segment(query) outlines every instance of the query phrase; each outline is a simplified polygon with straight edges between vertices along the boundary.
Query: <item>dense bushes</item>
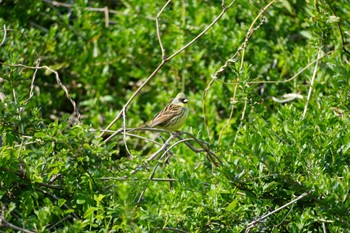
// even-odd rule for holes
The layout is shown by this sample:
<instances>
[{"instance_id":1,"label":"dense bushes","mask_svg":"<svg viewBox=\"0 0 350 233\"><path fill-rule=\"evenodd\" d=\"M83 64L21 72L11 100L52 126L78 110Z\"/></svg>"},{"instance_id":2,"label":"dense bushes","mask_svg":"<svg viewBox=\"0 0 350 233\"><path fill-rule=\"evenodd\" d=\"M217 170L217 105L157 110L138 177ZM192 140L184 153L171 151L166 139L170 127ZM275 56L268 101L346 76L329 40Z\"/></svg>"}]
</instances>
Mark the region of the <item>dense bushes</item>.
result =
<instances>
[{"instance_id":1,"label":"dense bushes","mask_svg":"<svg viewBox=\"0 0 350 233\"><path fill-rule=\"evenodd\" d=\"M2 143L0 150L0 230L6 232L159 232L167 231L190 232L340 232L349 230L350 139L349 126L350 75L348 38L350 6L344 2L318 1L314 4L297 1L244 2L226 2L224 11L220 2L176 1L169 3L159 17L159 35L166 54L163 60L155 19L165 4L154 1L71 1L67 3L51 1L13 1L2 2L0 9L3 41L1 45L0 128ZM190 114L184 129L201 141L196 141L189 135L181 135L171 141L172 146L163 143L170 136L164 132L133 131L124 137L120 134L107 142L101 132L121 111L125 111L110 129L116 130L122 127L124 115L126 127L136 127L151 119L179 91L185 91L190 101ZM178 51L206 28L223 11L223 16L201 37L183 51L167 62L168 57ZM147 161L162 146L171 151L163 156L168 159ZM162 67L140 92L136 91L160 63ZM222 166L215 166L207 157L209 152L222 159ZM191 149L182 139L191 140L190 144L201 150ZM128 106L122 107L135 92L136 96ZM73 114L75 103L80 114Z\"/></svg>"}]
</instances>

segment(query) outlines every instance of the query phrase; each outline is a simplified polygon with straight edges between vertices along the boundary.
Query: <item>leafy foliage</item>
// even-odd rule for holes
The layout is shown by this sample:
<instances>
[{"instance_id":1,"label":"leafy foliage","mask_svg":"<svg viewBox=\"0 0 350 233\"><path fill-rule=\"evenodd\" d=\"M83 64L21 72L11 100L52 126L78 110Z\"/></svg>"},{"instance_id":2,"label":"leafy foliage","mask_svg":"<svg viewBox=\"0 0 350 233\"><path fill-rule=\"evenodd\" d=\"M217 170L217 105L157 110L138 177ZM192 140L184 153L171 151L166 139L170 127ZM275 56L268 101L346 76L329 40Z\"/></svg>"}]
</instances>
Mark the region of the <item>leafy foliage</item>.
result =
<instances>
[{"instance_id":1,"label":"leafy foliage","mask_svg":"<svg viewBox=\"0 0 350 233\"><path fill-rule=\"evenodd\" d=\"M168 231L195 232L341 232L350 230L350 168L350 104L349 27L350 4L345 1L316 1L312 4L300 1L249 1L225 2L224 10L221 1L175 1L167 4L157 1L13 1L0 2L0 24L5 26L1 45L0 112L0 230L4 232L160 232ZM124 137L121 133L108 142L100 133L121 111L125 111L113 126L114 131L124 124L128 127L135 127L147 121L180 91L186 92L190 101L190 116L183 130L189 132L201 141L192 141L190 145L202 146L202 151L194 151L180 141L164 155L167 159L147 160L164 144L163 137L168 137L168 133L134 132ZM220 14L224 14L209 30L180 53L176 54L215 20ZM209 148L223 161L222 166L215 167L207 157ZM157 67L161 67L142 89L138 90ZM81 122L77 124L77 115L70 114L79 109ZM133 94L137 94L130 105L125 105ZM78 106L76 110L70 100L70 96ZM165 50L163 56L158 35Z\"/></svg>"}]
</instances>

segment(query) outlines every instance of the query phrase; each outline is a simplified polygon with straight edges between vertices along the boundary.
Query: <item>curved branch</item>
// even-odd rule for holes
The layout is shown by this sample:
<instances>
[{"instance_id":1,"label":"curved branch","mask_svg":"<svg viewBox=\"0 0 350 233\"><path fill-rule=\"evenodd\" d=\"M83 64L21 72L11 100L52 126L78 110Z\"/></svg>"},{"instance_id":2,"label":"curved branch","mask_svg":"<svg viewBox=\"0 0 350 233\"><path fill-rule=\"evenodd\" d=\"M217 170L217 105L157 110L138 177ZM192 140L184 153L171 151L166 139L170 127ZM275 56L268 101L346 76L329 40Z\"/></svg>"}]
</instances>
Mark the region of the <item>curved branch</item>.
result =
<instances>
[{"instance_id":1,"label":"curved branch","mask_svg":"<svg viewBox=\"0 0 350 233\"><path fill-rule=\"evenodd\" d=\"M3 39L0 44L0 47L5 43L7 35L6 25L3 26L4 30L3 29L4 33Z\"/></svg>"}]
</instances>

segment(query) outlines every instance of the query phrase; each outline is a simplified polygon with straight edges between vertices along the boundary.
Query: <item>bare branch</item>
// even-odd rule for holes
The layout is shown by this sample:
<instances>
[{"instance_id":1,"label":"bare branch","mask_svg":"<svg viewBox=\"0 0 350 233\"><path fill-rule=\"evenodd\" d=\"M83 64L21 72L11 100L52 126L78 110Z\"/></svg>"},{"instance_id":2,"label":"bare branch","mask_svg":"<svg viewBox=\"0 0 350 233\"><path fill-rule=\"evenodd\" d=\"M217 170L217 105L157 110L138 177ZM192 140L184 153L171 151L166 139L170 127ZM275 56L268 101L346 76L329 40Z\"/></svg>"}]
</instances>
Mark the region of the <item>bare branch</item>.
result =
<instances>
[{"instance_id":1,"label":"bare branch","mask_svg":"<svg viewBox=\"0 0 350 233\"><path fill-rule=\"evenodd\" d=\"M123 111L124 109L122 116L123 114L123 122L122 126L123 132L123 140L125 147L126 150L130 158L134 158L133 157L131 153L128 148L126 138L126 113L124 108Z\"/></svg>"},{"instance_id":2,"label":"bare branch","mask_svg":"<svg viewBox=\"0 0 350 233\"><path fill-rule=\"evenodd\" d=\"M302 117L303 120L305 118L309 102L311 98L312 91L314 86L314 83L316 75L318 68L318 62L321 55L322 50L321 49L320 47L319 49L317 59L314 69L313 74L312 76L309 90L308 95L304 109Z\"/></svg>"},{"instance_id":3,"label":"bare branch","mask_svg":"<svg viewBox=\"0 0 350 233\"><path fill-rule=\"evenodd\" d=\"M33 96L34 94L34 85L37 72L39 70L38 68L40 65L41 59L39 58L35 63L36 66L34 67L37 67L34 72L32 78L31 84L30 87L30 91L28 99L27 98L24 102L26 105Z\"/></svg>"},{"instance_id":4,"label":"bare branch","mask_svg":"<svg viewBox=\"0 0 350 233\"><path fill-rule=\"evenodd\" d=\"M72 215L69 215L65 217L57 222L51 226L47 228L47 231L51 231L49 230L53 229L58 225L64 221L70 218L72 218Z\"/></svg>"},{"instance_id":5,"label":"bare branch","mask_svg":"<svg viewBox=\"0 0 350 233\"><path fill-rule=\"evenodd\" d=\"M162 147L158 149L154 154L153 152L153 155L148 158L147 161L148 162L155 159L160 153L164 150L168 151L168 149L167 149L170 143L175 137L172 133L169 138L163 143Z\"/></svg>"},{"instance_id":6,"label":"bare branch","mask_svg":"<svg viewBox=\"0 0 350 233\"><path fill-rule=\"evenodd\" d=\"M233 0L228 6L223 8L222 12L216 18L199 34L193 39L180 49L167 58L166 59L167 61L171 59L180 53L195 42L196 41L202 36L218 21L226 12L235 2L237 0Z\"/></svg>"},{"instance_id":7,"label":"bare branch","mask_svg":"<svg viewBox=\"0 0 350 233\"><path fill-rule=\"evenodd\" d=\"M106 6L102 9L104 9L105 19L105 26L106 28L109 27L109 10L107 6Z\"/></svg>"},{"instance_id":8,"label":"bare branch","mask_svg":"<svg viewBox=\"0 0 350 233\"><path fill-rule=\"evenodd\" d=\"M266 11L268 7L270 7L275 0L272 0L269 4L262 9L258 15L253 21L248 30L245 36L245 39L241 46L238 49L234 55L224 63L225 64L218 69L215 73L211 75L212 79L207 86L203 94L203 111L204 121L208 136L210 137L210 131L207 118L206 115L207 110L206 109L206 99L207 93L213 84L215 80L218 80L219 75L223 73L229 65L231 63L235 63L238 59L238 58L242 53L241 61L240 70L243 70L244 52L248 44L248 42L250 38L255 31L259 29L266 20L264 16L261 22L255 28L254 26L257 21L260 17L262 13ZM236 82L235 85L233 98L235 101L239 82ZM230 116L227 122L229 122L232 118L234 110L235 105L234 103L231 107L231 109ZM222 131L227 125L226 123L225 125L221 131L220 134L219 140L220 140ZM224 2L221 3L224 5Z\"/></svg>"},{"instance_id":9,"label":"bare branch","mask_svg":"<svg viewBox=\"0 0 350 233\"><path fill-rule=\"evenodd\" d=\"M174 139L175 137L176 136L172 134L169 138L164 144L162 148L159 149L159 151L161 151L160 149L164 150L166 148L166 149L158 160L158 161L154 167L151 174L149 179L152 180L156 179L154 177L156 171L159 166L161 160L169 153L172 148L181 143L192 140L194 139L184 139L177 142L170 146L169 147L164 147L164 145L168 145L170 141L169 139ZM147 186L145 186L143 190L138 199L137 203L139 203L142 199L147 189ZM146 161L148 162L151 160L155 159L154 158L150 158ZM174 180L168 180L171 182ZM160 153L156 154L157 152L154 154L157 155ZM165 159L165 160L166 161L168 158ZM134 171L136 171L135 169Z\"/></svg>"},{"instance_id":10,"label":"bare branch","mask_svg":"<svg viewBox=\"0 0 350 233\"><path fill-rule=\"evenodd\" d=\"M156 26L157 36L161 50L162 54L162 60L165 60L165 50L162 43L160 32L159 20L160 16L163 12L167 6L171 1L172 0L168 0L164 5L157 15L156 20Z\"/></svg>"},{"instance_id":11,"label":"bare branch","mask_svg":"<svg viewBox=\"0 0 350 233\"><path fill-rule=\"evenodd\" d=\"M312 65L326 57L334 52L336 50L331 50L333 51L330 51L317 58L309 63L290 78L285 80L274 80L276 81L270 80L263 80L251 81L245 83L247 84L271 84L286 83L291 81L298 77L299 75L312 66ZM222 81L216 78L215 81L217 81L226 84L239 84L239 82L228 82Z\"/></svg>"},{"instance_id":12,"label":"bare branch","mask_svg":"<svg viewBox=\"0 0 350 233\"><path fill-rule=\"evenodd\" d=\"M13 229L17 231L20 231L26 233L34 233L37 231L33 231L26 229L22 228L8 222L5 217L5 206L2 206L2 210L1 213L2 211L0 218L0 227L8 227Z\"/></svg>"},{"instance_id":13,"label":"bare branch","mask_svg":"<svg viewBox=\"0 0 350 233\"><path fill-rule=\"evenodd\" d=\"M4 35L2 40L0 44L0 47L5 43L7 35L7 32L6 25L3 26L4 30L2 31L4 31Z\"/></svg>"},{"instance_id":14,"label":"bare branch","mask_svg":"<svg viewBox=\"0 0 350 233\"><path fill-rule=\"evenodd\" d=\"M157 168L159 165L159 161L163 159L166 154L170 152L171 149L179 144L180 144L187 141L193 141L193 139L187 138L188 139L183 139L173 144L166 149L163 153L159 159L150 176L151 181L154 177L155 172ZM148 159L147 161L149 161Z\"/></svg>"},{"instance_id":15,"label":"bare branch","mask_svg":"<svg viewBox=\"0 0 350 233\"><path fill-rule=\"evenodd\" d=\"M37 70L40 69L44 69L50 71L50 72L55 74L57 84L63 89L68 100L69 100L73 107L73 110L72 117L80 118L80 114L78 110L75 102L71 97L68 90L65 85L61 82L58 72L45 65L43 66L38 66L40 59L38 59L36 63L37 63L35 67L25 65L21 64L7 64L0 62L0 64L4 65L5 66L16 67L20 67L29 69L33 69L36 71L34 72L36 75ZM27 101L30 99L33 94L31 93L30 93L30 97L25 101ZM33 78L35 81L35 75L33 75L32 81L33 83ZM31 86L31 91L32 93L32 84Z\"/></svg>"},{"instance_id":16,"label":"bare branch","mask_svg":"<svg viewBox=\"0 0 350 233\"><path fill-rule=\"evenodd\" d=\"M103 136L105 131L110 129L112 125L114 125L116 121L120 119L121 116L123 111L126 111L127 108L133 100L139 93L147 84L158 72L163 66L164 65L166 61L164 60L162 60L162 61L158 66L152 73L141 85L132 95L124 105L122 109L112 121L102 132L99 137L101 137Z\"/></svg>"},{"instance_id":17,"label":"bare branch","mask_svg":"<svg viewBox=\"0 0 350 233\"><path fill-rule=\"evenodd\" d=\"M244 105L244 106L241 117L239 126L238 127L234 140L234 144L235 143L238 137L238 133L242 127L244 118L245 116L247 105L248 100L246 98Z\"/></svg>"},{"instance_id":18,"label":"bare branch","mask_svg":"<svg viewBox=\"0 0 350 233\"><path fill-rule=\"evenodd\" d=\"M221 159L212 151L211 151L209 147L209 143L208 143L197 138L192 134L187 132L180 132L178 133L179 135L183 134L187 135L194 139L194 141L196 141L198 145L200 145L202 149L206 152L209 160L216 166L224 165Z\"/></svg>"},{"instance_id":19,"label":"bare branch","mask_svg":"<svg viewBox=\"0 0 350 233\"><path fill-rule=\"evenodd\" d=\"M303 198L311 193L310 191L309 191L302 194L293 200L286 204L276 209L275 210L268 213L259 217L255 220L247 224L247 228L245 232L248 233L249 233L251 229L255 227L257 223L261 222L262 220L275 213L287 207L288 206L293 204L299 200Z\"/></svg>"}]
</instances>

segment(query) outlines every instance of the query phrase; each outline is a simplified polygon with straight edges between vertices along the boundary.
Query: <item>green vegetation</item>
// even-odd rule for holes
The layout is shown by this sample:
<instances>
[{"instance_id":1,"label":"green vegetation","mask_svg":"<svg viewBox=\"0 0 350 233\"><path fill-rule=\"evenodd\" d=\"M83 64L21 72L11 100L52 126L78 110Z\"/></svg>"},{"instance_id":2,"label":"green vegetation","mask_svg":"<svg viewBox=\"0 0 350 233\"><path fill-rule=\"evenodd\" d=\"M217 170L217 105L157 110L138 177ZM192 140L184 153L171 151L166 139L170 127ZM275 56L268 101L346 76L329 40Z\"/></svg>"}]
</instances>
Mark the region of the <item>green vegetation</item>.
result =
<instances>
[{"instance_id":1,"label":"green vegetation","mask_svg":"<svg viewBox=\"0 0 350 233\"><path fill-rule=\"evenodd\" d=\"M0 135L2 140L0 150L0 232L345 232L350 231L350 64L350 5L348 0L334 1L224 1L224 9L221 1L169 1L117 0L31 1L9 0L0 2L1 49L0 96ZM190 114L183 131L191 134L171 135L167 132L136 130L124 135L121 127L134 128L147 122L179 92L185 92L189 98ZM117 135L107 139L115 131ZM148 159L157 153L154 160Z\"/></svg>"}]
</instances>

